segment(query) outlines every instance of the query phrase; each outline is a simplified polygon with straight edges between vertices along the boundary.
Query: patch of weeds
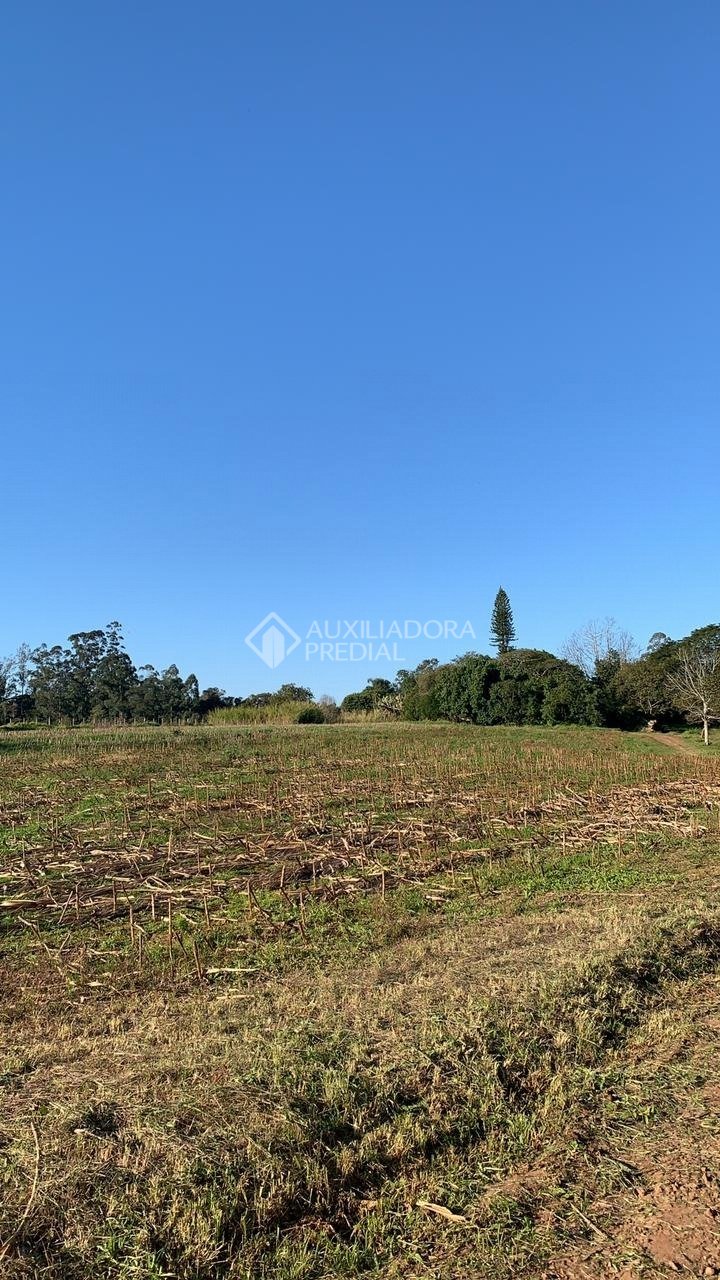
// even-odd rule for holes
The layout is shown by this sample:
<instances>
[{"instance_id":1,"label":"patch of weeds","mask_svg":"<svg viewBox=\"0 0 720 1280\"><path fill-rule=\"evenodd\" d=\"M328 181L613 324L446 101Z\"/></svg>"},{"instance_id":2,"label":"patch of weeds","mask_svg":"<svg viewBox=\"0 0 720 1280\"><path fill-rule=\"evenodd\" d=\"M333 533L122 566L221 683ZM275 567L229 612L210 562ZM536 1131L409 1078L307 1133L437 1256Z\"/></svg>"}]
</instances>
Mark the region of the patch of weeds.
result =
<instances>
[{"instance_id":1,"label":"patch of weeds","mask_svg":"<svg viewBox=\"0 0 720 1280\"><path fill-rule=\"evenodd\" d=\"M0 1087L7 1087L16 1085L26 1076L32 1073L35 1069L35 1064L30 1058L24 1055L11 1055L0 1060Z\"/></svg>"},{"instance_id":2,"label":"patch of weeds","mask_svg":"<svg viewBox=\"0 0 720 1280\"><path fill-rule=\"evenodd\" d=\"M121 1118L118 1106L115 1102L100 1101L92 1105L83 1112L79 1118L78 1128L98 1138L112 1138L117 1136L121 1127Z\"/></svg>"}]
</instances>

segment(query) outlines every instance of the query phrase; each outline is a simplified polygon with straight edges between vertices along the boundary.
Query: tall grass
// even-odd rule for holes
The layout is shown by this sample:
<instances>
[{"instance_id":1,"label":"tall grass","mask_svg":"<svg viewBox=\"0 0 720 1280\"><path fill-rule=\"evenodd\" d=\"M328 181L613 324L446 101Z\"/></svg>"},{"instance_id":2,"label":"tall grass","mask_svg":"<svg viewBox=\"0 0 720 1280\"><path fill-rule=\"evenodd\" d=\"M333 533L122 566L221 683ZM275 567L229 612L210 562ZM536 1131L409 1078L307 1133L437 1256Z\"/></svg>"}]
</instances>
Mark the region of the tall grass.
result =
<instances>
[{"instance_id":1,"label":"tall grass","mask_svg":"<svg viewBox=\"0 0 720 1280\"><path fill-rule=\"evenodd\" d=\"M288 725L297 723L299 714L310 704L289 700L274 702L261 706L240 706L216 709L209 713L207 722L213 725L257 725L261 724Z\"/></svg>"}]
</instances>

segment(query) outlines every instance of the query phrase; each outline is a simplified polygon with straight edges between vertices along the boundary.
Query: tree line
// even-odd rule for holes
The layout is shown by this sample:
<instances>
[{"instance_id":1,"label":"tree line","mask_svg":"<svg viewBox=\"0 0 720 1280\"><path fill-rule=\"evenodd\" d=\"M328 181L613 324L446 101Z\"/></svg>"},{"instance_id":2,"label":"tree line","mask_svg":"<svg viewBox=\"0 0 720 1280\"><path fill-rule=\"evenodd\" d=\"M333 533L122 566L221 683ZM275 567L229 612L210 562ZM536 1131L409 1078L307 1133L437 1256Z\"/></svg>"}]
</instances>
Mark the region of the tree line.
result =
<instances>
[{"instance_id":1,"label":"tree line","mask_svg":"<svg viewBox=\"0 0 720 1280\"><path fill-rule=\"evenodd\" d=\"M338 708L330 697L315 700L309 688L287 682L275 691L233 697L217 686L200 690L195 674L183 677L175 664L161 671L150 665L136 667L125 648L120 623L69 636L66 645L21 646L14 656L0 663L0 723L31 722L78 724L90 722L197 723L212 718L256 722L262 718L315 723L368 714L412 720L447 720L479 724L584 724L630 729L700 723L706 743L711 724L720 720L720 624L710 624L677 641L658 631L640 653L631 638L611 620L589 624L571 636L560 657L546 651L519 647L508 594L501 587L494 601L490 630L492 655L472 651L444 664L430 657L411 670L400 670L394 680L375 676L363 689L347 695Z\"/></svg>"},{"instance_id":2,"label":"tree line","mask_svg":"<svg viewBox=\"0 0 720 1280\"><path fill-rule=\"evenodd\" d=\"M709 624L678 640L656 631L643 651L638 652L632 638L611 620L590 623L570 637L561 658L542 650L515 647L516 631L508 594L500 587L492 611L490 637L495 655L471 652L442 665L434 658L424 660L413 670L400 670L394 682L374 678L363 690L348 695L341 704L342 712L380 712L410 720L441 719L485 725L514 724L584 724L628 729L673 727L690 722L700 724L706 744L711 724L720 720L720 624Z\"/></svg>"},{"instance_id":3,"label":"tree line","mask_svg":"<svg viewBox=\"0 0 720 1280\"><path fill-rule=\"evenodd\" d=\"M65 645L31 647L23 643L12 657L0 661L0 724L36 722L75 725L86 723L199 723L218 710L237 709L262 712L263 708L294 707L309 721L331 719L334 703L330 698L316 711L311 689L288 682L278 690L235 697L215 686L200 690L196 674L182 675L174 663L162 671L149 664L136 667L126 650L119 621L113 621L103 628L71 634Z\"/></svg>"},{"instance_id":4,"label":"tree line","mask_svg":"<svg viewBox=\"0 0 720 1280\"><path fill-rule=\"evenodd\" d=\"M215 706L222 705L224 694L217 689L200 690L194 673L183 678L175 664L159 672L151 665L136 667L125 649L120 624L112 621L105 628L71 634L66 645L42 645L34 649L22 644L16 654L0 663L0 718L5 722L36 720L44 722L77 724L90 721L127 721L162 722L201 719Z\"/></svg>"}]
</instances>

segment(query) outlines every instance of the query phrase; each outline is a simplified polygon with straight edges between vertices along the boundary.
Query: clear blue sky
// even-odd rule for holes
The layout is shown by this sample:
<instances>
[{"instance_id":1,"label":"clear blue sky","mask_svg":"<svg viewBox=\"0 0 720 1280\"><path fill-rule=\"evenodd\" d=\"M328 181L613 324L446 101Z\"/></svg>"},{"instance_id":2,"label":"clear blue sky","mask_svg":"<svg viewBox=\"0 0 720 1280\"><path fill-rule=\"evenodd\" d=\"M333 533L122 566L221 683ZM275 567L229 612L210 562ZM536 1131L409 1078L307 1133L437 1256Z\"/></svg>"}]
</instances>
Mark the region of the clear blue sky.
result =
<instances>
[{"instance_id":1,"label":"clear blue sky","mask_svg":"<svg viewBox=\"0 0 720 1280\"><path fill-rule=\"evenodd\" d=\"M307 663L300 648L274 673L246 648L243 637L272 609L302 633L314 619L470 618L486 650L489 608L500 582L511 593L520 643L555 649L587 618L613 615L643 642L658 628L677 636L718 617L718 410L720 406L720 84L720 8L714 0L525 0L215 3L11 0L4 6L0 59L1 265L0 420L3 426L3 598L0 653L120 619L134 659L179 666L239 694L297 679L319 692L342 693L392 666ZM451 643L405 645L401 666L456 651Z\"/></svg>"}]
</instances>

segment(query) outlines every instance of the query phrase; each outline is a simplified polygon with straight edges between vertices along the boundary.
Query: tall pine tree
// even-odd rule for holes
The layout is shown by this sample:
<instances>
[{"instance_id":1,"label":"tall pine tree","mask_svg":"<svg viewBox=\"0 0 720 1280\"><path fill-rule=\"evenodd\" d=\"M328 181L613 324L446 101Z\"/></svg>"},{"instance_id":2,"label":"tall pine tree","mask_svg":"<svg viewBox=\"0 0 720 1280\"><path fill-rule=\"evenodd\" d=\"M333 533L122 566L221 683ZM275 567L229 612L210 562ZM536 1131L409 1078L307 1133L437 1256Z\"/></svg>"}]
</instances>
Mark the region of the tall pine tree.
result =
<instances>
[{"instance_id":1,"label":"tall pine tree","mask_svg":"<svg viewBox=\"0 0 720 1280\"><path fill-rule=\"evenodd\" d=\"M496 647L499 654L505 653L513 647L516 637L511 606L508 595L504 589L500 586L495 599L491 621L491 643Z\"/></svg>"}]
</instances>

